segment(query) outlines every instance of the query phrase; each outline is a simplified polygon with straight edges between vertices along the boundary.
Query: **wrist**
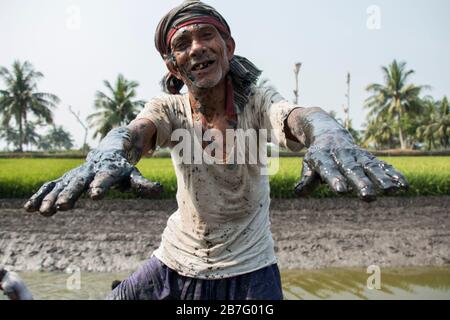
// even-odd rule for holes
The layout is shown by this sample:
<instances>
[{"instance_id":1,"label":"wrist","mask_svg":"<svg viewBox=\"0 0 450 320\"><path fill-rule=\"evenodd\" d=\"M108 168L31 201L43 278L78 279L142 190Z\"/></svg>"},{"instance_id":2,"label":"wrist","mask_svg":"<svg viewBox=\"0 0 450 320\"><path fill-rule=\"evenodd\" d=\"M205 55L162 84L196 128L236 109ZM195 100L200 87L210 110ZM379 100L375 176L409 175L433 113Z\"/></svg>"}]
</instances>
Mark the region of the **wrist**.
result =
<instances>
[{"instance_id":1,"label":"wrist","mask_svg":"<svg viewBox=\"0 0 450 320\"><path fill-rule=\"evenodd\" d=\"M344 146L349 144L353 145L354 141L353 138L349 132L331 116L321 108L308 108L302 114L300 120L305 136L305 144L308 148L314 145L330 145L330 147L335 146Z\"/></svg>"},{"instance_id":2,"label":"wrist","mask_svg":"<svg viewBox=\"0 0 450 320\"><path fill-rule=\"evenodd\" d=\"M114 158L118 156L124 158L129 162L134 165L139 161L142 154L138 148L134 148L132 141L132 134L131 130L127 127L119 127L111 130L101 141L98 147L90 152L87 157L87 160L93 160L114 157Z\"/></svg>"}]
</instances>

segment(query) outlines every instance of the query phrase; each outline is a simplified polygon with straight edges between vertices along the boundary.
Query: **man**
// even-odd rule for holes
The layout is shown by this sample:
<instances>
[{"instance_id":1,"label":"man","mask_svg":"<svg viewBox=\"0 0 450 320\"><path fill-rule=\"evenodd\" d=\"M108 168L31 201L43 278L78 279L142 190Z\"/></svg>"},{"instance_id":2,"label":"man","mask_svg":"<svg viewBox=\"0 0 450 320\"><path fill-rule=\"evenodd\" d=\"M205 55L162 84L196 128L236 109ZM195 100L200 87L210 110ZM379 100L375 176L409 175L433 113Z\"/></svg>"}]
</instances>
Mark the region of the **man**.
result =
<instances>
[{"instance_id":1,"label":"man","mask_svg":"<svg viewBox=\"0 0 450 320\"><path fill-rule=\"evenodd\" d=\"M32 295L21 278L14 272L8 271L1 266L0 267L0 288L4 293L10 300L34 300Z\"/></svg>"},{"instance_id":2,"label":"man","mask_svg":"<svg viewBox=\"0 0 450 320\"><path fill-rule=\"evenodd\" d=\"M199 1L185 1L166 15L159 24L155 36L155 43L169 71L162 84L169 94L152 100L129 126L112 130L96 149L89 154L85 164L71 171L58 180L47 183L25 204L26 209L48 215L73 208L75 201L87 189L94 200L102 198L113 184L128 187L146 197L161 193L161 185L145 179L134 166L143 155L159 146L171 148L178 183L177 200L179 208L168 220L160 246L142 268L125 280L109 295L108 299L282 299L281 281L274 250L269 218L270 192L268 175L261 174L267 165L229 162L229 147L236 140L225 135L229 130L270 130L276 143L293 150L309 147L303 165L301 180L294 190L299 195L307 195L323 180L339 195L354 190L363 200L372 201L376 196L376 188L388 193L408 186L404 177L390 166L355 145L350 134L320 108L304 108L291 104L271 89L255 87L260 72L253 63L242 57L234 55L235 43L225 19L213 8ZM179 150L173 135L178 132L192 132L200 127L200 138L210 130L220 133L198 140L196 134L187 137L186 145L204 149L203 160L215 158L212 163L193 161L190 147ZM227 146L226 153L217 153L214 147ZM188 94L179 94L183 86L187 86Z\"/></svg>"}]
</instances>

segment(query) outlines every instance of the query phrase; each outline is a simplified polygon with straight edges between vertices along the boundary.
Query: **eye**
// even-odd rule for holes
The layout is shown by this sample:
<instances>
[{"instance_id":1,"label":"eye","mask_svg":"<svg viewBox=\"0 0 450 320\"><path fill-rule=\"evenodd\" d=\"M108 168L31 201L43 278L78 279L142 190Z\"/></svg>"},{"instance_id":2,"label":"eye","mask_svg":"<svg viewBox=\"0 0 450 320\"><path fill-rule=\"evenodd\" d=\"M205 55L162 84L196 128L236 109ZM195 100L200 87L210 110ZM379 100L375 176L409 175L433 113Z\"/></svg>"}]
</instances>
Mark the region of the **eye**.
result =
<instances>
[{"instance_id":1,"label":"eye","mask_svg":"<svg viewBox=\"0 0 450 320\"><path fill-rule=\"evenodd\" d=\"M189 45L188 41L182 40L184 41L178 41L173 44L173 51L183 51L187 49Z\"/></svg>"},{"instance_id":2,"label":"eye","mask_svg":"<svg viewBox=\"0 0 450 320\"><path fill-rule=\"evenodd\" d=\"M204 32L202 37L205 39L210 39L215 36L214 35L212 32L208 31L206 32Z\"/></svg>"}]
</instances>

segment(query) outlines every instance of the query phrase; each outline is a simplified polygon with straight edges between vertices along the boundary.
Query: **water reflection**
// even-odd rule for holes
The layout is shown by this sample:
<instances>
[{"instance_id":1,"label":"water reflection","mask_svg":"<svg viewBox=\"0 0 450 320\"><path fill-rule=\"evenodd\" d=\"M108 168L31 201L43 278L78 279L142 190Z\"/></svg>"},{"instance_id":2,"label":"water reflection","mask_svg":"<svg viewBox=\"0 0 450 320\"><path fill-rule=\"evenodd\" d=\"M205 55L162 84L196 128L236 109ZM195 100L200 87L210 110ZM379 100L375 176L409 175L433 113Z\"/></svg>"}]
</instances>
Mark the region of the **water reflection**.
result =
<instances>
[{"instance_id":1,"label":"water reflection","mask_svg":"<svg viewBox=\"0 0 450 320\"><path fill-rule=\"evenodd\" d=\"M367 279L372 274L367 274L365 269L358 269L330 269L313 271L297 270L290 270L282 273L283 287L286 299L450 299L450 268L413 268L391 269L381 269L381 290L372 290L367 287Z\"/></svg>"},{"instance_id":2,"label":"water reflection","mask_svg":"<svg viewBox=\"0 0 450 320\"><path fill-rule=\"evenodd\" d=\"M419 268L381 269L381 290L371 290L367 288L367 280L370 275L366 273L366 269L354 269L342 268L340 269L306 270L291 270L282 272L283 290L286 299L398 299L450 299L450 268ZM70 286L68 290L67 282L71 275L62 273L21 272L20 275L24 280L36 299L81 299L85 300L92 299L103 299L111 289L111 282L116 279L121 280L128 277L130 273L88 273L81 272L80 277L79 287ZM0 293L0 300L6 299Z\"/></svg>"}]
</instances>

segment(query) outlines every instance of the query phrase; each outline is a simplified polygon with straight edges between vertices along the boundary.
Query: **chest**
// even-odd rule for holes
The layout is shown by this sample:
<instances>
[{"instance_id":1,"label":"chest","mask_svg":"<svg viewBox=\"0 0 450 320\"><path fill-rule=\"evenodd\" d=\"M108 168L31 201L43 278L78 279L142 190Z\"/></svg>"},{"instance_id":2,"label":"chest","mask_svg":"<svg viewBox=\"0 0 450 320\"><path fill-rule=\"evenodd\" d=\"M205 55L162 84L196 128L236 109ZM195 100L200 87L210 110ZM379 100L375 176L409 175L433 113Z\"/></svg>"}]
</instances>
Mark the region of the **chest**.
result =
<instances>
[{"instance_id":1,"label":"chest","mask_svg":"<svg viewBox=\"0 0 450 320\"><path fill-rule=\"evenodd\" d=\"M227 134L229 138L228 140L233 139L233 141L228 142L234 142L234 137L230 138L230 133L234 133L238 126L238 119L237 115L218 114L209 117L201 113L192 113L192 123L197 127L201 127L202 133L202 145L203 149L214 147L219 148L226 150L227 138Z\"/></svg>"}]
</instances>

